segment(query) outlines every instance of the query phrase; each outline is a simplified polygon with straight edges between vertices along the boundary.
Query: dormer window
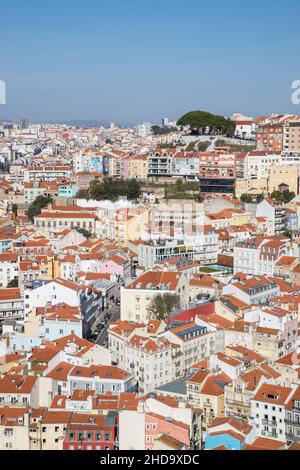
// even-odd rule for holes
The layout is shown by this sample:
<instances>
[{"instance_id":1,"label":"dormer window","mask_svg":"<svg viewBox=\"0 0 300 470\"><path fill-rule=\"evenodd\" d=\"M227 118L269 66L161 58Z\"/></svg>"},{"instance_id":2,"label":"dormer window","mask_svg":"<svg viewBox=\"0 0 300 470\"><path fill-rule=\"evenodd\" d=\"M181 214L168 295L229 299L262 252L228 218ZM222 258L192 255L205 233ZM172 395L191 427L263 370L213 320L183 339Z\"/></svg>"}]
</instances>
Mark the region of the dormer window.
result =
<instances>
[{"instance_id":1,"label":"dormer window","mask_svg":"<svg viewBox=\"0 0 300 470\"><path fill-rule=\"evenodd\" d=\"M275 395L271 394L266 394L265 397L269 399L276 400L278 400L279 397Z\"/></svg>"}]
</instances>

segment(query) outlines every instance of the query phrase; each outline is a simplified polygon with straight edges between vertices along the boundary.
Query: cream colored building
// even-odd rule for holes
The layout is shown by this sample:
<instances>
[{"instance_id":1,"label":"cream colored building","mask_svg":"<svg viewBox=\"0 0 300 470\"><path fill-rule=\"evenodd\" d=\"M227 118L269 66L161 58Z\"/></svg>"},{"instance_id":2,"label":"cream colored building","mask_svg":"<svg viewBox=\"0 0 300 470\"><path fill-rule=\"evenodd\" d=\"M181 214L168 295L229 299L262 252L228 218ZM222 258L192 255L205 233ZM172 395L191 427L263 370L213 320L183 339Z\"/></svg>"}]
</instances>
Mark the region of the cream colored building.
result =
<instances>
[{"instance_id":1,"label":"cream colored building","mask_svg":"<svg viewBox=\"0 0 300 470\"><path fill-rule=\"evenodd\" d=\"M146 155L135 155L137 156L129 157L128 160L128 177L129 179L133 179L135 178L141 180L146 180L148 177L148 156Z\"/></svg>"},{"instance_id":2,"label":"cream colored building","mask_svg":"<svg viewBox=\"0 0 300 470\"><path fill-rule=\"evenodd\" d=\"M177 272L147 271L147 272L138 277L131 285L121 288L121 320L125 321L142 322L148 322L150 319L150 314L148 310L151 303L152 299L158 295L171 294L179 296L181 308L187 308L189 302L188 287L186 277L181 273Z\"/></svg>"},{"instance_id":3,"label":"cream colored building","mask_svg":"<svg viewBox=\"0 0 300 470\"><path fill-rule=\"evenodd\" d=\"M269 173L271 168L275 165L281 164L281 154L262 154L258 152L254 152L249 154L245 157L244 164L244 178L247 180L259 180L264 179L269 177Z\"/></svg>"},{"instance_id":4,"label":"cream colored building","mask_svg":"<svg viewBox=\"0 0 300 470\"><path fill-rule=\"evenodd\" d=\"M279 190L280 185L284 184L287 185L290 192L294 192L297 196L299 193L299 173L300 165L295 164L293 165L275 165L270 168L268 188L270 194L275 191Z\"/></svg>"},{"instance_id":5,"label":"cream colored building","mask_svg":"<svg viewBox=\"0 0 300 470\"><path fill-rule=\"evenodd\" d=\"M300 150L300 121L291 121L288 125L284 127L284 140L283 145L284 151L288 153L299 152Z\"/></svg>"},{"instance_id":6,"label":"cream colored building","mask_svg":"<svg viewBox=\"0 0 300 470\"><path fill-rule=\"evenodd\" d=\"M42 416L36 419L32 419L29 431L30 443L30 450L57 451L63 451L63 444L66 433L66 429L72 413L65 411L52 411L46 410Z\"/></svg>"},{"instance_id":7,"label":"cream colored building","mask_svg":"<svg viewBox=\"0 0 300 470\"><path fill-rule=\"evenodd\" d=\"M65 229L84 229L94 234L95 232L96 217L92 214L88 213L70 212L56 212L49 210L42 213L34 218L34 224L35 228L40 235L48 236L52 236L56 234L56 233Z\"/></svg>"},{"instance_id":8,"label":"cream colored building","mask_svg":"<svg viewBox=\"0 0 300 470\"><path fill-rule=\"evenodd\" d=\"M236 181L235 190L235 194L237 198L239 198L244 194L248 194L252 196L255 196L263 193L267 193L268 189L268 179L266 178L262 178L257 180L255 179L244 179L238 180Z\"/></svg>"},{"instance_id":9,"label":"cream colored building","mask_svg":"<svg viewBox=\"0 0 300 470\"><path fill-rule=\"evenodd\" d=\"M0 451L9 450L29 450L29 435L28 431L29 421L29 408L20 408L7 407L3 408L0 408Z\"/></svg>"}]
</instances>

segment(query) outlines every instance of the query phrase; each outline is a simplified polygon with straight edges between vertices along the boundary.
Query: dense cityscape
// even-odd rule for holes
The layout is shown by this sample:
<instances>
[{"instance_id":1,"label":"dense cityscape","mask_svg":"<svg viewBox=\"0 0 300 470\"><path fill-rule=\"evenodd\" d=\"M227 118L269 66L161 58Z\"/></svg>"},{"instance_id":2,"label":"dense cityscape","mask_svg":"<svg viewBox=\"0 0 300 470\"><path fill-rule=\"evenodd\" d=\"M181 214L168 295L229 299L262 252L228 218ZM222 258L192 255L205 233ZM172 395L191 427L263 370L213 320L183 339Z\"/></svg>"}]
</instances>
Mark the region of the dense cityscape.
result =
<instances>
[{"instance_id":1,"label":"dense cityscape","mask_svg":"<svg viewBox=\"0 0 300 470\"><path fill-rule=\"evenodd\" d=\"M115 124L93 127L83 124L33 124L27 120L1 122L0 130L0 450L178 451L193 450L300 450L300 367L299 344L300 280L300 116L281 113L252 118L238 113L226 118L201 111L193 111L173 121L164 117L160 123L144 122L130 129Z\"/></svg>"}]
</instances>

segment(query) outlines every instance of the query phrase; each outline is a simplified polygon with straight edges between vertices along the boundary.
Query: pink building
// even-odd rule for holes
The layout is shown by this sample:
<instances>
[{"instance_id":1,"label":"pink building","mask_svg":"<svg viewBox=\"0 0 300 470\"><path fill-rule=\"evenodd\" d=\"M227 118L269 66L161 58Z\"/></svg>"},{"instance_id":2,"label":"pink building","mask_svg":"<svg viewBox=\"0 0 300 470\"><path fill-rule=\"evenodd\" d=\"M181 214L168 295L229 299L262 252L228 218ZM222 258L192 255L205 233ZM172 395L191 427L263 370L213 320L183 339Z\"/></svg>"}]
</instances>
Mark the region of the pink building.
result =
<instances>
[{"instance_id":1,"label":"pink building","mask_svg":"<svg viewBox=\"0 0 300 470\"><path fill-rule=\"evenodd\" d=\"M171 436L178 441L184 444L189 448L191 439L190 438L190 427L186 424L179 422L173 420L153 413L147 413L145 416L145 449L149 450L153 450L154 443L162 434L166 434Z\"/></svg>"},{"instance_id":2,"label":"pink building","mask_svg":"<svg viewBox=\"0 0 300 470\"><path fill-rule=\"evenodd\" d=\"M103 262L100 266L99 273L104 274L113 274L117 276L124 277L128 274L128 270L130 270L130 265L131 267L130 261L126 261L126 260L119 256L116 256L108 260L103 261Z\"/></svg>"}]
</instances>

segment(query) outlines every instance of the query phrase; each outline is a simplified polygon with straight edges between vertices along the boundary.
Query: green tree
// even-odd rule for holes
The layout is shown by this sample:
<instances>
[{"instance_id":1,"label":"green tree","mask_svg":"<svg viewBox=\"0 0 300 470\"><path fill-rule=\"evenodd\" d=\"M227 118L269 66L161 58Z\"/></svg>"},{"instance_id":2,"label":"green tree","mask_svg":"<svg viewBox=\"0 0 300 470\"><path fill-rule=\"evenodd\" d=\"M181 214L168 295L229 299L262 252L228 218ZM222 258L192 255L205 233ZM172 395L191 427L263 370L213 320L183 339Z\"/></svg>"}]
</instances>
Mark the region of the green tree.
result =
<instances>
[{"instance_id":1,"label":"green tree","mask_svg":"<svg viewBox=\"0 0 300 470\"><path fill-rule=\"evenodd\" d=\"M251 196L247 194L243 194L240 199L241 199L242 202L247 203L252 203L253 201L252 197Z\"/></svg>"},{"instance_id":2,"label":"green tree","mask_svg":"<svg viewBox=\"0 0 300 470\"><path fill-rule=\"evenodd\" d=\"M44 208L49 204L53 202L52 198L50 197L38 196L35 200L29 207L27 213L27 215L31 221L33 221L35 217L41 214L43 208Z\"/></svg>"},{"instance_id":3,"label":"green tree","mask_svg":"<svg viewBox=\"0 0 300 470\"><path fill-rule=\"evenodd\" d=\"M8 290L10 288L17 288L19 287L19 283L18 279L14 279L10 281L7 286Z\"/></svg>"},{"instance_id":4,"label":"green tree","mask_svg":"<svg viewBox=\"0 0 300 470\"><path fill-rule=\"evenodd\" d=\"M264 194L259 194L258 196L257 194L256 201L258 203L262 202L265 198Z\"/></svg>"},{"instance_id":5,"label":"green tree","mask_svg":"<svg viewBox=\"0 0 300 470\"><path fill-rule=\"evenodd\" d=\"M198 110L187 113L178 120L177 125L180 126L189 126L194 134L204 134L206 128L209 127L212 134L219 135L226 135L230 137L234 135L236 126L233 121L222 116L211 114L211 113L199 110Z\"/></svg>"},{"instance_id":6,"label":"green tree","mask_svg":"<svg viewBox=\"0 0 300 470\"><path fill-rule=\"evenodd\" d=\"M88 240L92 238L92 236L93 236L91 232L83 228L76 227L76 231L81 234L87 239L88 239Z\"/></svg>"},{"instance_id":7,"label":"green tree","mask_svg":"<svg viewBox=\"0 0 300 470\"><path fill-rule=\"evenodd\" d=\"M286 190L282 192L278 190L275 190L271 195L271 197L279 202L284 203L288 203L293 200L296 196L294 192L290 192L289 190Z\"/></svg>"},{"instance_id":8,"label":"green tree","mask_svg":"<svg viewBox=\"0 0 300 470\"><path fill-rule=\"evenodd\" d=\"M13 204L12 207L12 212L17 218L18 212L18 206L17 204Z\"/></svg>"},{"instance_id":9,"label":"green tree","mask_svg":"<svg viewBox=\"0 0 300 470\"><path fill-rule=\"evenodd\" d=\"M76 197L79 199L83 199L90 200L90 193L88 189L82 189L77 192Z\"/></svg>"},{"instance_id":10,"label":"green tree","mask_svg":"<svg viewBox=\"0 0 300 470\"><path fill-rule=\"evenodd\" d=\"M167 321L171 312L175 309L180 307L180 296L172 294L165 293L167 294L159 294L154 297L150 303L149 308L148 306L148 311L152 320Z\"/></svg>"},{"instance_id":11,"label":"green tree","mask_svg":"<svg viewBox=\"0 0 300 470\"><path fill-rule=\"evenodd\" d=\"M108 177L101 182L97 181L93 181L90 185L89 192L91 198L98 200L116 200L120 196L126 197L131 200L135 200L139 198L141 194L141 183L135 179L131 179L127 180Z\"/></svg>"}]
</instances>

